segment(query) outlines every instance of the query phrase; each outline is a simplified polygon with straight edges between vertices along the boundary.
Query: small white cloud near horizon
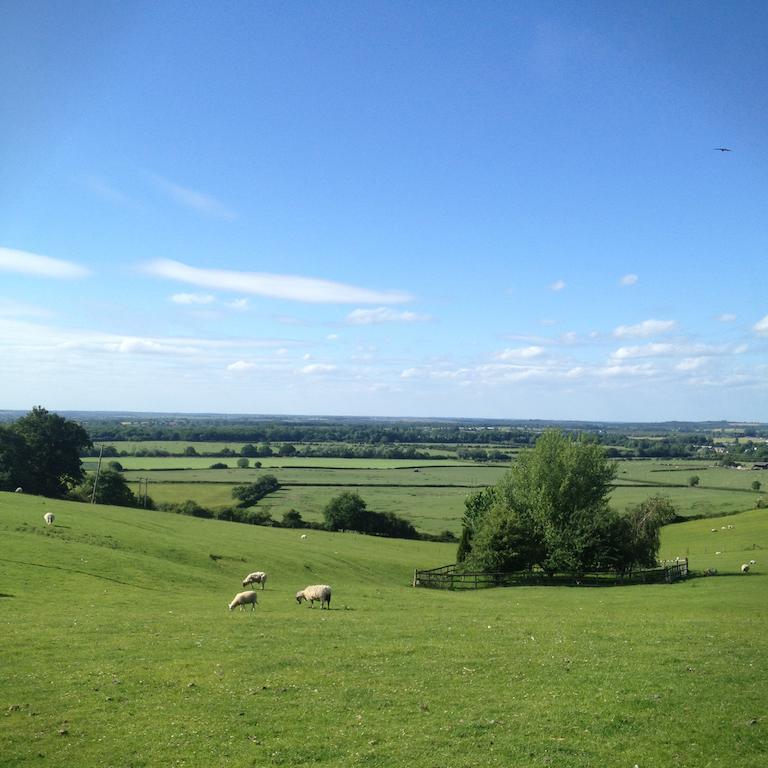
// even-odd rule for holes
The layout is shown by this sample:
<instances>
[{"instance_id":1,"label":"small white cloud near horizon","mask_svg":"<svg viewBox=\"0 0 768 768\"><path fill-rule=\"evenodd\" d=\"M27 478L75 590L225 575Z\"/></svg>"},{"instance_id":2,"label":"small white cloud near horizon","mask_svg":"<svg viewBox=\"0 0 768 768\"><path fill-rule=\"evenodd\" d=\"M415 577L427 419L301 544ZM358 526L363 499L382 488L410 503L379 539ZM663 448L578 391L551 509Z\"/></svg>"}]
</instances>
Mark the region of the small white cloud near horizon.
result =
<instances>
[{"instance_id":1,"label":"small white cloud near horizon","mask_svg":"<svg viewBox=\"0 0 768 768\"><path fill-rule=\"evenodd\" d=\"M224 290L273 298L310 303L369 303L386 304L404 303L413 300L409 293L398 291L377 291L322 279L271 273L247 272L193 267L177 261L168 259L158 259L142 265L141 269L151 275L194 285L211 290Z\"/></svg>"},{"instance_id":2,"label":"small white cloud near horizon","mask_svg":"<svg viewBox=\"0 0 768 768\"><path fill-rule=\"evenodd\" d=\"M627 337L647 337L670 332L676 328L676 322L673 320L660 320L650 319L634 325L623 325L619 326L613 331L613 335L620 338Z\"/></svg>"},{"instance_id":3,"label":"small white cloud near horizon","mask_svg":"<svg viewBox=\"0 0 768 768\"><path fill-rule=\"evenodd\" d=\"M508 348L496 354L494 357L499 360L510 360L529 359L540 356L544 352L544 348L540 346L528 346L530 347L518 348Z\"/></svg>"},{"instance_id":4,"label":"small white cloud near horizon","mask_svg":"<svg viewBox=\"0 0 768 768\"><path fill-rule=\"evenodd\" d=\"M171 302L183 305L205 305L215 302L215 296L208 294L184 293L180 293L174 294L170 297Z\"/></svg>"},{"instance_id":5,"label":"small white cloud near horizon","mask_svg":"<svg viewBox=\"0 0 768 768\"><path fill-rule=\"evenodd\" d=\"M239 311L247 311L249 308L249 300L246 298L239 298L225 303L226 306L234 310Z\"/></svg>"},{"instance_id":6,"label":"small white cloud near horizon","mask_svg":"<svg viewBox=\"0 0 768 768\"><path fill-rule=\"evenodd\" d=\"M300 369L300 373L307 375L312 375L328 373L337 370L337 366L330 364L324 364L316 363L314 364L307 365Z\"/></svg>"},{"instance_id":7,"label":"small white cloud near horizon","mask_svg":"<svg viewBox=\"0 0 768 768\"><path fill-rule=\"evenodd\" d=\"M38 277L58 279L76 279L89 276L92 272L86 268L72 262L20 250L3 247L0 247L0 271L13 272Z\"/></svg>"},{"instance_id":8,"label":"small white cloud near horizon","mask_svg":"<svg viewBox=\"0 0 768 768\"><path fill-rule=\"evenodd\" d=\"M549 287L551 291L557 292L562 291L566 286L565 280L560 279L552 283Z\"/></svg>"},{"instance_id":9,"label":"small white cloud near horizon","mask_svg":"<svg viewBox=\"0 0 768 768\"><path fill-rule=\"evenodd\" d=\"M239 360L235 362L227 365L227 370L235 372L242 372L254 369L258 367L256 363L248 362L243 360Z\"/></svg>"},{"instance_id":10,"label":"small white cloud near horizon","mask_svg":"<svg viewBox=\"0 0 768 768\"><path fill-rule=\"evenodd\" d=\"M396 311L392 309L384 307L380 307L375 309L357 309L348 314L345 320L346 323L352 325L366 325L398 322L403 323L425 322L431 319L426 315L420 315L416 313L408 311Z\"/></svg>"},{"instance_id":11,"label":"small white cloud near horizon","mask_svg":"<svg viewBox=\"0 0 768 768\"><path fill-rule=\"evenodd\" d=\"M738 317L732 313L722 313L715 318L719 321L726 323L735 321Z\"/></svg>"},{"instance_id":12,"label":"small white cloud near horizon","mask_svg":"<svg viewBox=\"0 0 768 768\"><path fill-rule=\"evenodd\" d=\"M179 205L211 217L228 220L235 220L238 216L223 203L211 196L177 184L157 174L149 173L149 178L169 197Z\"/></svg>"},{"instance_id":13,"label":"small white cloud near horizon","mask_svg":"<svg viewBox=\"0 0 768 768\"><path fill-rule=\"evenodd\" d=\"M637 274L630 273L621 277L619 284L622 286L631 286L637 284L639 278Z\"/></svg>"}]
</instances>

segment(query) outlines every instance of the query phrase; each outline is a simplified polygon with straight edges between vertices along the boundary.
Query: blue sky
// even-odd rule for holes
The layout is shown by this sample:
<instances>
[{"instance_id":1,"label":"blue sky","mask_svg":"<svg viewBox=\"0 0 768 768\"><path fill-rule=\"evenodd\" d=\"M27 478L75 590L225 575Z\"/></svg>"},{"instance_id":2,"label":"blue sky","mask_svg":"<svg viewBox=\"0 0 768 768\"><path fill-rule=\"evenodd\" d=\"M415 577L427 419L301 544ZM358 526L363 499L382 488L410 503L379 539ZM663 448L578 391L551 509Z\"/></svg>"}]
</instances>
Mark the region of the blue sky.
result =
<instances>
[{"instance_id":1,"label":"blue sky","mask_svg":"<svg viewBox=\"0 0 768 768\"><path fill-rule=\"evenodd\" d=\"M0 344L4 360L0 408L90 409L303 414L629 420L768 419L768 193L768 8L763 2L320 2L316 3L44 2L6 0L0 11Z\"/></svg>"}]
</instances>

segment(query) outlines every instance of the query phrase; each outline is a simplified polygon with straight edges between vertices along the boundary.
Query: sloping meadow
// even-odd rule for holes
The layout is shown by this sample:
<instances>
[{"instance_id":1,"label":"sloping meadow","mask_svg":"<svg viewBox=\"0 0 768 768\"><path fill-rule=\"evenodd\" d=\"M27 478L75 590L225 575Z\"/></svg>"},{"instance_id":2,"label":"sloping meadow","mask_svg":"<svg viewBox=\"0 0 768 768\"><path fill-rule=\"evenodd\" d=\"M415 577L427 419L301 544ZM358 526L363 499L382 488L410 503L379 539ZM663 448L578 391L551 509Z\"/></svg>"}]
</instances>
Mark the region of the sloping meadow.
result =
<instances>
[{"instance_id":1,"label":"sloping meadow","mask_svg":"<svg viewBox=\"0 0 768 768\"><path fill-rule=\"evenodd\" d=\"M693 568L717 567L721 575L669 586L596 589L524 588L450 594L411 588L412 569L452 562L456 546L309 531L280 530L119 508L52 501L0 493L0 630L3 640L0 698L1 765L120 766L474 766L545 765L572 766L763 766L766 761L766 588L760 562L761 548L768 547L768 513L757 511L712 522L694 521L665 530L664 556L690 556ZM270 575L255 612L226 610L244 575L259 568ZM313 582L334 587L330 612L295 604L294 592ZM744 559L759 561L747 577L737 573ZM50 510L57 518L48 528L41 516Z\"/></svg>"}]
</instances>

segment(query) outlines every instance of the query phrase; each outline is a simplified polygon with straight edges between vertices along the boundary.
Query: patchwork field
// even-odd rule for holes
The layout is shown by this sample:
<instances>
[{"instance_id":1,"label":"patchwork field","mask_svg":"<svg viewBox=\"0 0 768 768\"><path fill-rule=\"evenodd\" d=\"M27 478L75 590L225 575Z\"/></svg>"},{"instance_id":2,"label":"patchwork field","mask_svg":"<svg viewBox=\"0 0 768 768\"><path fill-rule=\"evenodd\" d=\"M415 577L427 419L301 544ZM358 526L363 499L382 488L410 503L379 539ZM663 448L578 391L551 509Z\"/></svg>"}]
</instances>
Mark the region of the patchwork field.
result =
<instances>
[{"instance_id":1,"label":"patchwork field","mask_svg":"<svg viewBox=\"0 0 768 768\"><path fill-rule=\"evenodd\" d=\"M282 489L260 502L260 507L269 511L275 521L292 508L299 511L305 521L321 522L323 508L332 497L348 489L360 493L372 510L392 512L408 519L421 531L434 534L449 530L458 535L466 496L475 490L496 483L507 469L508 464L483 464L453 459L428 460L358 459L283 457L262 458L260 467L236 468L236 457L134 457L119 458L134 492L139 492L139 478L148 478L149 494L156 503L180 502L189 499L209 508L221 508L232 504L232 488L236 485L252 482L265 473L276 475ZM611 500L619 510L657 494L668 495L683 516L694 517L732 514L755 508L756 501L768 492L768 472L730 469L702 461L680 460L621 460ZM165 450L181 451L179 444L165 443L132 444L133 448L163 445ZM227 444L197 443L196 449L212 451ZM756 479L766 486L759 493L750 487ZM214 462L228 464L226 469L209 469ZM692 475L700 478L697 487L688 485ZM89 460L88 467L92 471L96 464Z\"/></svg>"},{"instance_id":2,"label":"patchwork field","mask_svg":"<svg viewBox=\"0 0 768 768\"><path fill-rule=\"evenodd\" d=\"M304 766L566 766L764 766L768 757L765 660L768 640L762 555L768 545L768 511L758 510L720 519L716 534L711 521L697 520L664 529L663 556L689 556L693 569L716 567L720 575L668 586L595 589L522 588L463 593L430 592L409 587L412 569L452 562L455 546L309 531L304 541L298 532L187 518L169 514L0 494L0 630L5 641L0 684L2 766ZM256 611L228 613L226 606L246 572L259 568L271 574ZM333 585L332 611L296 605L292 593L308 583ZM747 577L738 574L739 564L753 558L759 563ZM42 525L45 510L57 514L55 526Z\"/></svg>"}]
</instances>

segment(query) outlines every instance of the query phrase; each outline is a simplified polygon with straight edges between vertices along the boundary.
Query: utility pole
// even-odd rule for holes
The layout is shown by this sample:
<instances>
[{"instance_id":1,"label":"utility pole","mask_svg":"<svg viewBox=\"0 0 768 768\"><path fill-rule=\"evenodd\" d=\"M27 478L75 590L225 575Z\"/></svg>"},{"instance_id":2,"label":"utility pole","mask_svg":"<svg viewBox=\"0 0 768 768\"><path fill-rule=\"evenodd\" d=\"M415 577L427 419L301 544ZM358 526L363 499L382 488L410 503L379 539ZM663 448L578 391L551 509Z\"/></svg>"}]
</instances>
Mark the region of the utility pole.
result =
<instances>
[{"instance_id":1,"label":"utility pole","mask_svg":"<svg viewBox=\"0 0 768 768\"><path fill-rule=\"evenodd\" d=\"M99 459L98 461L96 474L93 487L92 494L91 503L94 504L97 485L99 479L101 463L102 459L103 451L103 443L100 447Z\"/></svg>"}]
</instances>

